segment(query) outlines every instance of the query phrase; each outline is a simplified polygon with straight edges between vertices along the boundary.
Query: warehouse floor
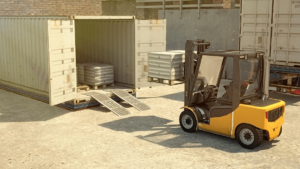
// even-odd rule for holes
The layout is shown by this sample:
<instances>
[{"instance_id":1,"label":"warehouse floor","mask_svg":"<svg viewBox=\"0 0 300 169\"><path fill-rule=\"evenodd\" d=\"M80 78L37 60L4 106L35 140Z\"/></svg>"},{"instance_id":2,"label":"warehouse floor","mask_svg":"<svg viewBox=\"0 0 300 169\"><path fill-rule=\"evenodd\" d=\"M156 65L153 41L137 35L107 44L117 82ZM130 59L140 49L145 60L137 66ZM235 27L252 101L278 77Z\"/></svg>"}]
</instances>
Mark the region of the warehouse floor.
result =
<instances>
[{"instance_id":1,"label":"warehouse floor","mask_svg":"<svg viewBox=\"0 0 300 169\"><path fill-rule=\"evenodd\" d=\"M0 169L13 168L70 168L75 169L94 168L203 168L300 168L300 111L300 98L275 94L271 96L287 101L286 118L281 137L271 142L263 142L261 146L253 150L247 150L241 147L235 140L204 132L198 132L191 134L183 132L178 123L179 116L183 102L183 83L179 85L140 89L137 95L139 99L151 106L152 110L141 112L126 104L122 103L132 114L124 117L119 117L103 107L99 107L73 112L57 107L51 107L47 104L5 91L0 90Z\"/></svg>"}]
</instances>

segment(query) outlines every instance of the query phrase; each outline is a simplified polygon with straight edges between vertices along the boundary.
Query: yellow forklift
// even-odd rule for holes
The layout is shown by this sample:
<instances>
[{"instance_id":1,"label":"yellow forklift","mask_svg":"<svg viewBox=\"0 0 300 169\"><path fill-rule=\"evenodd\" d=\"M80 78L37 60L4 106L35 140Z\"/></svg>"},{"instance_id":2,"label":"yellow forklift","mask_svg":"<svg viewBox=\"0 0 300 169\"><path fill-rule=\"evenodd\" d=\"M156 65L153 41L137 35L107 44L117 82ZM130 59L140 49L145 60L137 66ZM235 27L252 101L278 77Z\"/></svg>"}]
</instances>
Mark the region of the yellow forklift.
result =
<instances>
[{"instance_id":1,"label":"yellow forklift","mask_svg":"<svg viewBox=\"0 0 300 169\"><path fill-rule=\"evenodd\" d=\"M280 136L284 120L285 110L285 102L279 100L268 98L268 88L264 87L268 82L268 78L265 78L268 72L265 68L267 63L262 52L240 51L226 51L204 52L211 44L202 40L194 41L188 40L185 45L185 53L184 74L185 90L184 109L179 118L180 125L185 132L193 132L200 130L217 134L236 139L243 148L252 149L260 145L263 140L270 141ZM197 48L197 55L193 53L195 48Z\"/></svg>"}]
</instances>

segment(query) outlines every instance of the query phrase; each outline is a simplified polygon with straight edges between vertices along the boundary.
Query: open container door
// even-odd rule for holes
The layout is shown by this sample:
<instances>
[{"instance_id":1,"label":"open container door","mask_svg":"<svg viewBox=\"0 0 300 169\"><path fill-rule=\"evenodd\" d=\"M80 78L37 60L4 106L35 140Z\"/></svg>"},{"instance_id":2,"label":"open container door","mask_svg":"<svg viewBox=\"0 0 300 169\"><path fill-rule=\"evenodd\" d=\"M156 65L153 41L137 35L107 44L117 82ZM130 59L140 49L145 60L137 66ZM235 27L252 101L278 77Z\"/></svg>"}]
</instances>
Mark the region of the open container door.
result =
<instances>
[{"instance_id":1,"label":"open container door","mask_svg":"<svg viewBox=\"0 0 300 169\"><path fill-rule=\"evenodd\" d=\"M135 69L136 83L135 81L136 88L146 87L150 87L159 85L163 84L148 82L148 53L151 52L165 52L166 50L166 20L164 19L162 20L135 20Z\"/></svg>"},{"instance_id":2,"label":"open container door","mask_svg":"<svg viewBox=\"0 0 300 169\"><path fill-rule=\"evenodd\" d=\"M49 63L48 61L49 67L49 104L53 106L76 98L77 94L76 65L75 42L75 37L74 20L48 20L48 37Z\"/></svg>"},{"instance_id":3,"label":"open container door","mask_svg":"<svg viewBox=\"0 0 300 169\"><path fill-rule=\"evenodd\" d=\"M265 52L266 57L270 57L271 32L272 10L272 0L241 0L241 11L240 34L240 50L247 50L260 51Z\"/></svg>"}]
</instances>

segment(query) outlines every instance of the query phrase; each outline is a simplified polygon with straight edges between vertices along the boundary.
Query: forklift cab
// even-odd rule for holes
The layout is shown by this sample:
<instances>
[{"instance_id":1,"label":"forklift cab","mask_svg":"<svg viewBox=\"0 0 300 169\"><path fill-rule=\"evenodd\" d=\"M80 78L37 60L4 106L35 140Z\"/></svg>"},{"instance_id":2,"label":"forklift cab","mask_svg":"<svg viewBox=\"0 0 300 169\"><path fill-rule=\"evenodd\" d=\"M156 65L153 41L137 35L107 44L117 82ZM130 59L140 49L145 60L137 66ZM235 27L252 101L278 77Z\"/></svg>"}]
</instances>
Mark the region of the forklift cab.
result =
<instances>
[{"instance_id":1,"label":"forklift cab","mask_svg":"<svg viewBox=\"0 0 300 169\"><path fill-rule=\"evenodd\" d=\"M241 146L251 149L257 147L264 139L271 141L280 135L282 130L282 126L284 119L284 110L285 104L282 100L268 99L263 84L269 82L264 79L266 72L264 68L265 61L264 58L264 53L260 52L242 51L226 51L206 52L202 51L198 53L196 64L193 64L194 60L192 56L195 45L203 45L206 43L199 43L197 44L193 41L187 41L186 46L185 77L185 103L184 110L181 114L179 120L182 129L187 132L193 132L197 130L202 130L237 139ZM275 118L270 120L270 115Z\"/></svg>"},{"instance_id":2,"label":"forklift cab","mask_svg":"<svg viewBox=\"0 0 300 169\"><path fill-rule=\"evenodd\" d=\"M251 104L251 100L262 98L263 94L262 88L263 84L261 79L263 70L263 53L258 53L239 51L219 51L217 52L203 53L199 56L195 76L194 83L192 87L192 92L189 98L189 106L194 107L201 113L201 117L200 122L209 124L211 118L227 115L235 110L241 102L247 102L247 104Z\"/></svg>"}]
</instances>

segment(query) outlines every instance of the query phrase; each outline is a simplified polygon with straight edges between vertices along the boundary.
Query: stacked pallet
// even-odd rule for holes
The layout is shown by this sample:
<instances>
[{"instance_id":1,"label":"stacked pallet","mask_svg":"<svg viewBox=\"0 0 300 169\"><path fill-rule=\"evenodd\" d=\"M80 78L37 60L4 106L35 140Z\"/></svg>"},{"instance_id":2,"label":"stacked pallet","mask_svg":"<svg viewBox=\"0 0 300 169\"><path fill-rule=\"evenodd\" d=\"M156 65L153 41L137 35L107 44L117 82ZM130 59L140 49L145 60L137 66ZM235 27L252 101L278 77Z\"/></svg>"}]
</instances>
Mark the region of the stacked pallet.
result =
<instances>
[{"instance_id":1,"label":"stacked pallet","mask_svg":"<svg viewBox=\"0 0 300 169\"><path fill-rule=\"evenodd\" d=\"M81 64L77 64L76 66L77 70L77 82L80 84L84 84L85 83L84 76L84 66L87 64L82 63Z\"/></svg>"},{"instance_id":2,"label":"stacked pallet","mask_svg":"<svg viewBox=\"0 0 300 169\"><path fill-rule=\"evenodd\" d=\"M149 82L153 81L153 78L158 79L158 83L159 82L163 83L163 80L168 80L170 85L173 85L175 80L180 80L184 77L183 70L183 64L185 57L183 52L174 51L170 51L168 52L152 52L148 54L148 72Z\"/></svg>"},{"instance_id":3,"label":"stacked pallet","mask_svg":"<svg viewBox=\"0 0 300 169\"><path fill-rule=\"evenodd\" d=\"M94 87L94 89L97 89L98 86L102 86L104 87L107 85L113 85L114 81L114 68L112 65L106 64L88 64L84 66L84 79L85 83Z\"/></svg>"}]
</instances>

